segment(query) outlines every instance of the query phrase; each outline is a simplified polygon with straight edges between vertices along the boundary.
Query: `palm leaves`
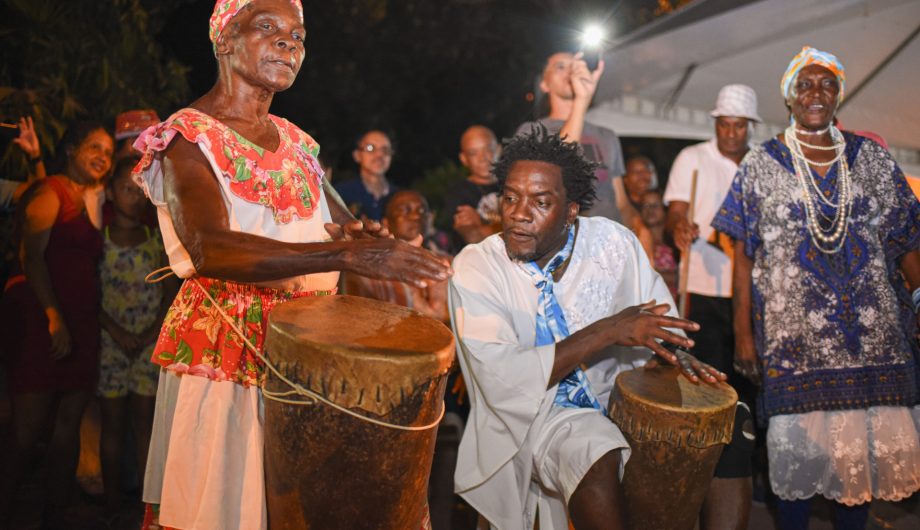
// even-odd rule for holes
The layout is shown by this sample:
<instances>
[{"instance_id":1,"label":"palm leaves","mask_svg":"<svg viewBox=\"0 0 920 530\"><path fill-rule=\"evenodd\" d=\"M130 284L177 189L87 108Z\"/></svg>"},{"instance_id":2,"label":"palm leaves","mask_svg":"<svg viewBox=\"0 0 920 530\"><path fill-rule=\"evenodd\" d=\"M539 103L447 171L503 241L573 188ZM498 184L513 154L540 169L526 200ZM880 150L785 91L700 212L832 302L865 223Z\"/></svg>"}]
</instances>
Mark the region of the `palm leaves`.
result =
<instances>
[{"instance_id":1,"label":"palm leaves","mask_svg":"<svg viewBox=\"0 0 920 530\"><path fill-rule=\"evenodd\" d=\"M67 121L75 119L93 119L112 125L116 113L135 108L153 108L162 114L169 112L185 99L188 89L186 78L188 68L163 54L155 36L167 15L187 0L76 0L65 2L53 0L6 0L7 15L0 24L0 34L6 42L0 75L0 115L8 122L26 114L33 116L46 156L53 153L53 144L60 136ZM21 159L9 147L0 162L8 174Z\"/></svg>"}]
</instances>

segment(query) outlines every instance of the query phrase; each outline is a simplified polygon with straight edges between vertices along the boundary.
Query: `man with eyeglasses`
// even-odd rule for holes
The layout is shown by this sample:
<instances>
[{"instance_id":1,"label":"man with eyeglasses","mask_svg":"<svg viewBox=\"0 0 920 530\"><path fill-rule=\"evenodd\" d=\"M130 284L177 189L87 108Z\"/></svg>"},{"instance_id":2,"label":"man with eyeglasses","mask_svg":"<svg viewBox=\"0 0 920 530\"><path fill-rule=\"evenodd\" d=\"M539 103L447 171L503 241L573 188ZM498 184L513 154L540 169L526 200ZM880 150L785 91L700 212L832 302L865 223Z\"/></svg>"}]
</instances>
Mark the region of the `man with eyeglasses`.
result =
<instances>
[{"instance_id":1,"label":"man with eyeglasses","mask_svg":"<svg viewBox=\"0 0 920 530\"><path fill-rule=\"evenodd\" d=\"M353 152L353 158L359 166L359 178L346 181L336 186L336 190L353 215L358 218L380 221L383 216L383 207L388 196L399 189L387 180L386 174L390 167L394 153L391 141L385 133L379 130L370 130L363 134L359 139Z\"/></svg>"}]
</instances>

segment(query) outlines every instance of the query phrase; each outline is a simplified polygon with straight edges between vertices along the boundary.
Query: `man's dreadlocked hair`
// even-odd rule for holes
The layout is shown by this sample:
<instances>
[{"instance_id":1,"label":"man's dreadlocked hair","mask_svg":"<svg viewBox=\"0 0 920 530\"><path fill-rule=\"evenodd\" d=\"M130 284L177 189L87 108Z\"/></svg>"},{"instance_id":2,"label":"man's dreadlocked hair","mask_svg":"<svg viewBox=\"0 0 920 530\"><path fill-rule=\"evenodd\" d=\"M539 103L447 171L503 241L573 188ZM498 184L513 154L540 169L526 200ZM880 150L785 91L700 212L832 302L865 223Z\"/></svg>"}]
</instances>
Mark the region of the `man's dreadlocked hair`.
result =
<instances>
[{"instance_id":1,"label":"man's dreadlocked hair","mask_svg":"<svg viewBox=\"0 0 920 530\"><path fill-rule=\"evenodd\" d=\"M560 167L567 200L578 204L581 212L588 210L596 199L595 183L596 179L595 172L598 165L585 159L578 144L563 141L558 134L550 134L542 124L533 126L529 133L523 134L504 141L502 153L499 159L493 166L493 173L496 177L500 186L503 186L511 167L518 161L541 161Z\"/></svg>"}]
</instances>

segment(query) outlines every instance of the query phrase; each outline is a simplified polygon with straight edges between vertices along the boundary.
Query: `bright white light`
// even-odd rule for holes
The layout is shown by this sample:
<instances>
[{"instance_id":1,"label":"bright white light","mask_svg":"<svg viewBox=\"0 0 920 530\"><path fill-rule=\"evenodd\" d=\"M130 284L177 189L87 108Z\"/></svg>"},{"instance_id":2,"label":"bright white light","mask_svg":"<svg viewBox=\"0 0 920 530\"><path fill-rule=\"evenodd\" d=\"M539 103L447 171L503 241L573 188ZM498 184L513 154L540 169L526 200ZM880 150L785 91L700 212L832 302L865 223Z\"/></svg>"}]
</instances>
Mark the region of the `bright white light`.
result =
<instances>
[{"instance_id":1,"label":"bright white light","mask_svg":"<svg viewBox=\"0 0 920 530\"><path fill-rule=\"evenodd\" d=\"M605 31L598 25L589 25L584 30L581 37L582 45L586 48L598 48L605 38Z\"/></svg>"}]
</instances>

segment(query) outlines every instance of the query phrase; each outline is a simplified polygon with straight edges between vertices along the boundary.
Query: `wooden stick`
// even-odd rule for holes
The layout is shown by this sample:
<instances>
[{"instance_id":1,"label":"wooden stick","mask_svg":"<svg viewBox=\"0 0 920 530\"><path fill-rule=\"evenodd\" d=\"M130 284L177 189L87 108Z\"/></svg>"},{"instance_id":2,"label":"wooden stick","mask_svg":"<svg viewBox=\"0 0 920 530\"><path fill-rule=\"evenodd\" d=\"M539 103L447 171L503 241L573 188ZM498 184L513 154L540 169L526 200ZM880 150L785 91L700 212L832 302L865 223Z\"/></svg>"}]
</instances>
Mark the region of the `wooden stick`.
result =
<instances>
[{"instance_id":1,"label":"wooden stick","mask_svg":"<svg viewBox=\"0 0 920 530\"><path fill-rule=\"evenodd\" d=\"M20 125L10 123L2 122L0 122L0 127L5 128L18 129Z\"/></svg>"},{"instance_id":2,"label":"wooden stick","mask_svg":"<svg viewBox=\"0 0 920 530\"><path fill-rule=\"evenodd\" d=\"M688 251L681 256L679 284L679 315L683 318L687 318L688 289L690 256L690 250L688 246ZM688 221L693 225L697 184L698 170L695 168L692 174L691 191L688 213ZM692 247L692 240L690 244Z\"/></svg>"}]
</instances>

